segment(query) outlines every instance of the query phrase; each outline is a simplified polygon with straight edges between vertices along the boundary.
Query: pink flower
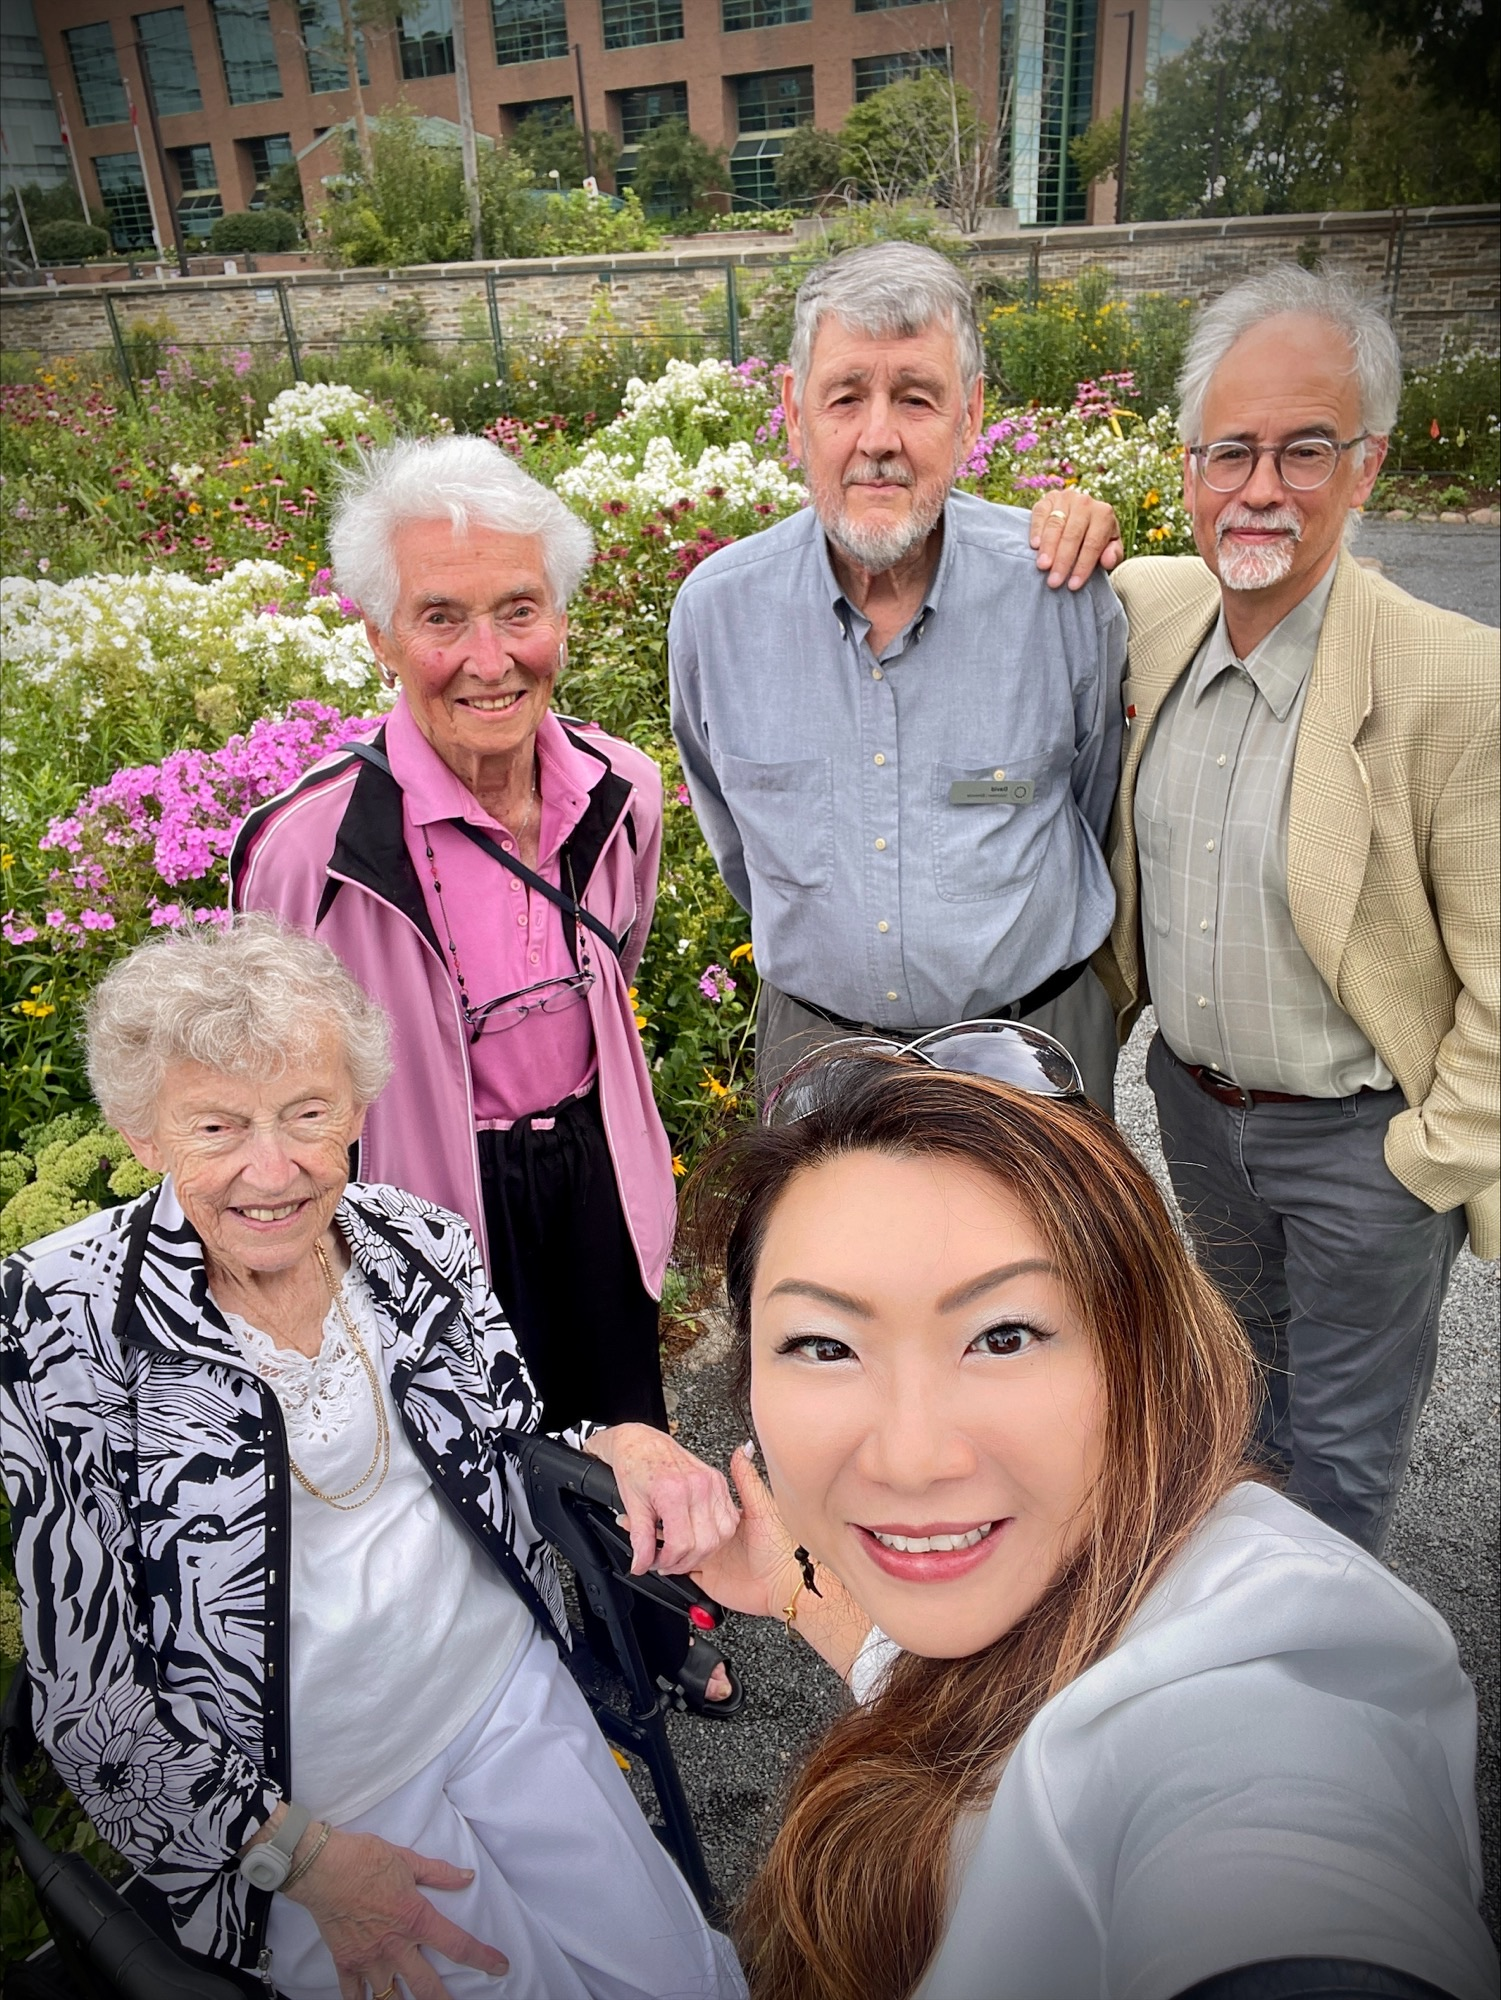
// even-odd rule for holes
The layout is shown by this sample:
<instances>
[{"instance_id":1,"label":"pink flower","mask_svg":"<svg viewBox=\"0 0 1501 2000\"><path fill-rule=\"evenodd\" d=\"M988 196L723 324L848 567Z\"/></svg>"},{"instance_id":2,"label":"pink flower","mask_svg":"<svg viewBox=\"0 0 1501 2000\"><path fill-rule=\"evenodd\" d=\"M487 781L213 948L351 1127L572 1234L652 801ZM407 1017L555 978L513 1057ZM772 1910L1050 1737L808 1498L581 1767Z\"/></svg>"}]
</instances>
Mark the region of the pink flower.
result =
<instances>
[{"instance_id":1,"label":"pink flower","mask_svg":"<svg viewBox=\"0 0 1501 2000\"><path fill-rule=\"evenodd\" d=\"M0 922L0 930L6 941L13 946L22 946L35 940L39 934L33 925L14 922L15 912L7 912Z\"/></svg>"},{"instance_id":2,"label":"pink flower","mask_svg":"<svg viewBox=\"0 0 1501 2000\"><path fill-rule=\"evenodd\" d=\"M676 800L680 805L687 806L691 803L689 791L686 784L681 783L676 787L675 794Z\"/></svg>"},{"instance_id":3,"label":"pink flower","mask_svg":"<svg viewBox=\"0 0 1501 2000\"><path fill-rule=\"evenodd\" d=\"M711 963L700 977L697 985L705 997L715 1004L719 1004L736 991L736 982L718 963Z\"/></svg>"},{"instance_id":4,"label":"pink flower","mask_svg":"<svg viewBox=\"0 0 1501 2000\"><path fill-rule=\"evenodd\" d=\"M85 930L108 931L115 929L115 918L111 914L86 907L80 912L79 922Z\"/></svg>"},{"instance_id":5,"label":"pink flower","mask_svg":"<svg viewBox=\"0 0 1501 2000\"><path fill-rule=\"evenodd\" d=\"M57 929L63 928L67 922L65 914L60 908L46 912L44 921L48 928Z\"/></svg>"}]
</instances>

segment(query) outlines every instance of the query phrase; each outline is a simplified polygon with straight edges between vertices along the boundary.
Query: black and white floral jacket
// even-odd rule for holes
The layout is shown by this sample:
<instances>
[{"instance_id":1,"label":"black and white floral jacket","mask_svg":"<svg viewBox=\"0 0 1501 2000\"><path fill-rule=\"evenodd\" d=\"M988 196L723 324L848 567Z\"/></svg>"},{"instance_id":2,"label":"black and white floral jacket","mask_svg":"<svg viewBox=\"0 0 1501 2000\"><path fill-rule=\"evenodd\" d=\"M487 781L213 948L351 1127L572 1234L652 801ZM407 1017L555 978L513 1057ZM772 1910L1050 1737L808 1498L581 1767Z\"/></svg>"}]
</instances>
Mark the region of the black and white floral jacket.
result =
<instances>
[{"instance_id":1,"label":"black and white floral jacket","mask_svg":"<svg viewBox=\"0 0 1501 2000\"><path fill-rule=\"evenodd\" d=\"M270 1896L242 1883L236 1853L282 1797L293 1793L287 1704L289 1475L284 1427L274 1394L251 1372L208 1291L202 1249L168 1182L139 1200L78 1223L7 1260L0 1275L0 1452L10 1504L27 1661L39 1695L38 1736L102 1835L138 1867L146 1911L187 1948L224 1965L259 1970ZM455 1216L390 1186L350 1186L337 1219L386 1323L386 1367L405 1431L433 1481L545 1628L564 1629L563 1599L549 1551L532 1525L515 1465L495 1450L496 1430L537 1424L536 1397L468 1227Z\"/></svg>"}]
</instances>

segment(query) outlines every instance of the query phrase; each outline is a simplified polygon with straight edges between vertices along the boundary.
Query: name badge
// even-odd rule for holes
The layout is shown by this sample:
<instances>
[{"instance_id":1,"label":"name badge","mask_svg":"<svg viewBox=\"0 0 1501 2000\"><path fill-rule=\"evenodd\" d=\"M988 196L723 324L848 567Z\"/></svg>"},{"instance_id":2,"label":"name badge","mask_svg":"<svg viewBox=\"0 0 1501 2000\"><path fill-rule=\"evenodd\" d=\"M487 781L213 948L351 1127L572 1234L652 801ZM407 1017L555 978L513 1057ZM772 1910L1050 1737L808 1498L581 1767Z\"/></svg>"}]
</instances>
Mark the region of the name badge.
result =
<instances>
[{"instance_id":1,"label":"name badge","mask_svg":"<svg viewBox=\"0 0 1501 2000\"><path fill-rule=\"evenodd\" d=\"M949 803L958 806L990 804L1022 805L1033 802L1035 789L1034 780L982 780L978 781L957 781L951 784L948 795Z\"/></svg>"}]
</instances>

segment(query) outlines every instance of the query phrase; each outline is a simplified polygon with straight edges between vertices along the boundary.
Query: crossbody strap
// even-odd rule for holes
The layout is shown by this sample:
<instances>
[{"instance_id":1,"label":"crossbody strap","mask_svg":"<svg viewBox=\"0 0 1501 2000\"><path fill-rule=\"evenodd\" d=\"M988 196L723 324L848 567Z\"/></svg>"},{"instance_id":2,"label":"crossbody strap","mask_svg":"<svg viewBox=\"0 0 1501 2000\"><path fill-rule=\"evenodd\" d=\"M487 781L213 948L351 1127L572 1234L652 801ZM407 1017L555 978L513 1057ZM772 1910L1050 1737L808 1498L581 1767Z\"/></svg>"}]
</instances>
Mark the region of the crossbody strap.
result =
<instances>
[{"instance_id":1,"label":"crossbody strap","mask_svg":"<svg viewBox=\"0 0 1501 2000\"><path fill-rule=\"evenodd\" d=\"M619 957L623 950L624 940L618 938L605 923L582 906L573 896L553 885L506 850L481 829L461 820L450 822L485 853L562 911L566 917L592 931ZM394 780L390 762L383 752L370 743L352 740L344 746L347 751L375 767ZM567 857L566 842L562 854Z\"/></svg>"}]
</instances>

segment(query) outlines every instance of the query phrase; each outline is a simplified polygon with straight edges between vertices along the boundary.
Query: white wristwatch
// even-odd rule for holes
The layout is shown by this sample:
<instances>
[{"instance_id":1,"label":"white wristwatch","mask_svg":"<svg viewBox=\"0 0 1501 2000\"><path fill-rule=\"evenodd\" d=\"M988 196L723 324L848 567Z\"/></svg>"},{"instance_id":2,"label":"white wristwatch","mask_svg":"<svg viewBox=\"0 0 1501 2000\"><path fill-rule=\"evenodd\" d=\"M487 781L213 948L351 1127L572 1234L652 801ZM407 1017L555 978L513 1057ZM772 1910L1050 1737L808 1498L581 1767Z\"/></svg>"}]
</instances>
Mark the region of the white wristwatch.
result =
<instances>
[{"instance_id":1,"label":"white wristwatch","mask_svg":"<svg viewBox=\"0 0 1501 2000\"><path fill-rule=\"evenodd\" d=\"M295 1802L288 1801L286 1813L277 1829L269 1838L250 1847L239 1860L238 1867L241 1877L252 1887L266 1891L274 1891L280 1888L292 1870L294 1851L311 1822L312 1816L308 1810Z\"/></svg>"}]
</instances>

